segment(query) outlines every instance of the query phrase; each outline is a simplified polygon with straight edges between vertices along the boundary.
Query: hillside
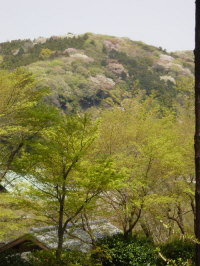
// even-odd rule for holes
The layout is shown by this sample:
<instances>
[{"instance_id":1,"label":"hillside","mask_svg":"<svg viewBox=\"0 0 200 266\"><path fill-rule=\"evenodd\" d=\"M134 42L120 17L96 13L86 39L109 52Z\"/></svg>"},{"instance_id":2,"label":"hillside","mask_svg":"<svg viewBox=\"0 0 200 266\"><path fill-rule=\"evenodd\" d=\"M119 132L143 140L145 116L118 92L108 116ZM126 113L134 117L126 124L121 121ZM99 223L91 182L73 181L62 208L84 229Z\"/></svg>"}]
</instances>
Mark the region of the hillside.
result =
<instances>
[{"instance_id":1,"label":"hillside","mask_svg":"<svg viewBox=\"0 0 200 266\"><path fill-rule=\"evenodd\" d=\"M60 257L59 265L68 265L72 263L80 265L125 265L132 262L136 265L186 265L188 260L194 260L195 173L194 160L194 72L193 55L191 51L180 51L169 53L165 50L126 38L98 35L89 33L77 36L71 34L33 40L17 40L0 44L0 151L0 198L1 202L0 229L0 258L7 248L11 250L10 257L5 253L6 262L0 259L0 265L15 265L16 260L12 248L19 252L30 251L35 261L33 265L57 265ZM105 242L98 243L98 238L93 226L99 221L106 220L121 230L122 236L118 237L105 238ZM51 240L53 250L33 252L36 242L29 243L34 237L32 227L44 229L44 238L53 233L52 229L58 229ZM71 247L65 244L69 234L70 243L80 240L78 245L82 252L81 243L90 245L94 249L82 255L84 264L79 261L73 261L68 257ZM79 230L79 224L88 238L73 234L73 228ZM158 264L161 252L166 260ZM189 236L190 242L186 243L185 236ZM178 255L173 258L171 250ZM77 258L78 253L74 253L73 258ZM96 264L93 258L99 258ZM14 262L6 263L11 258ZM89 264L84 258L90 259ZM66 264L62 262L66 257Z\"/></svg>"},{"instance_id":2,"label":"hillside","mask_svg":"<svg viewBox=\"0 0 200 266\"><path fill-rule=\"evenodd\" d=\"M88 33L78 36L71 34L64 36L56 36L49 38L39 38L35 40L17 40L0 44L0 67L4 69L11 69L22 66L26 66L31 71L38 77L40 85L50 87L52 91L49 101L66 111L79 110L85 110L91 107L108 107L114 104L119 104L125 98L131 97L138 88L142 90L148 95L152 93L157 96L164 106L171 106L174 99L178 93L175 88L176 80L180 79L185 76L193 77L193 55L191 51L184 51L171 53L167 53L164 49L151 46L141 42L131 40L127 38L122 38Z\"/></svg>"}]
</instances>

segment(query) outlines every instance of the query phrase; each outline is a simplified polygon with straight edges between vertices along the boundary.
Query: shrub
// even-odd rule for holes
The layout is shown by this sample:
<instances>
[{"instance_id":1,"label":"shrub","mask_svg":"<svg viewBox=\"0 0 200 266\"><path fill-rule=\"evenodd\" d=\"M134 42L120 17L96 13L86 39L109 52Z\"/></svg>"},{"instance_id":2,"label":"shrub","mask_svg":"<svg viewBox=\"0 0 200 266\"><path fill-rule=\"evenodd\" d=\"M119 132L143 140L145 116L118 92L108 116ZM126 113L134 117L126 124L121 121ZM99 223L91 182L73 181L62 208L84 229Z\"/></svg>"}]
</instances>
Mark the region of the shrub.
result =
<instances>
[{"instance_id":1,"label":"shrub","mask_svg":"<svg viewBox=\"0 0 200 266\"><path fill-rule=\"evenodd\" d=\"M9 252L4 252L0 254L0 266L31 266L31 264L29 262L22 258L20 254L18 253L16 253L12 251L7 251Z\"/></svg>"},{"instance_id":2,"label":"shrub","mask_svg":"<svg viewBox=\"0 0 200 266\"><path fill-rule=\"evenodd\" d=\"M47 59L50 58L53 53L53 51L47 48L42 48L44 49L41 49L39 56L39 58L45 60L43 59Z\"/></svg>"},{"instance_id":3,"label":"shrub","mask_svg":"<svg viewBox=\"0 0 200 266\"><path fill-rule=\"evenodd\" d=\"M194 263L195 257L195 244L192 242L188 240L174 240L174 241L167 243L161 246L160 249L161 252L169 261L172 260L174 261L174 265L178 265L179 266L184 265L188 265L186 261L190 261ZM163 260L160 260L158 264L159 265L166 265Z\"/></svg>"},{"instance_id":4,"label":"shrub","mask_svg":"<svg viewBox=\"0 0 200 266\"><path fill-rule=\"evenodd\" d=\"M61 258L62 260L62 265L65 266L92 266L96 264L94 263L92 263L90 259L90 254L86 254L78 251L63 251ZM29 262L30 262L32 266L54 266L59 265L61 264L57 264L56 261L55 251L36 251L30 255L30 259Z\"/></svg>"},{"instance_id":5,"label":"shrub","mask_svg":"<svg viewBox=\"0 0 200 266\"><path fill-rule=\"evenodd\" d=\"M156 253L155 248L152 242L144 238L139 237L135 236L127 240L126 241L122 235L115 235L117 236L110 237L102 240L98 243L98 247L94 250L92 256L101 261L103 266L111 265L115 266L116 265L128 265L141 266L141 265L145 266L149 265L153 266L157 265L158 254Z\"/></svg>"}]
</instances>

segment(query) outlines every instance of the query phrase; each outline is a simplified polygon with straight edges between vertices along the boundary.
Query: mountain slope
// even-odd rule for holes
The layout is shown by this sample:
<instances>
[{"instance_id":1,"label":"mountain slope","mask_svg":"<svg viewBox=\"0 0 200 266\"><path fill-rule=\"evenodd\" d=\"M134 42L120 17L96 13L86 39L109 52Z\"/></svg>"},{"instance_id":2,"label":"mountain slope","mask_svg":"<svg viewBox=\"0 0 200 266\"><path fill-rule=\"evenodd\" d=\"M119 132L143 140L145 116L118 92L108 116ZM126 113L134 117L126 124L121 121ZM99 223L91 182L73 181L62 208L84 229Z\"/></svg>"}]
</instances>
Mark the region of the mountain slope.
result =
<instances>
[{"instance_id":1,"label":"mountain slope","mask_svg":"<svg viewBox=\"0 0 200 266\"><path fill-rule=\"evenodd\" d=\"M107 107L120 103L124 98L131 97L138 88L144 90L146 94L154 93L164 105L170 106L177 94L175 87L176 81L184 76L193 77L193 57L192 52L188 51L169 53L162 49L139 42L133 41L127 38L120 38L111 36L97 35L89 33L77 36L72 34L65 36L55 36L47 39L43 38L39 38L35 40L19 40L0 44L0 68L11 69L20 66L27 66L28 69L37 75L40 85L50 87L52 91L49 101L67 111L78 109L84 110L94 106Z\"/></svg>"}]
</instances>

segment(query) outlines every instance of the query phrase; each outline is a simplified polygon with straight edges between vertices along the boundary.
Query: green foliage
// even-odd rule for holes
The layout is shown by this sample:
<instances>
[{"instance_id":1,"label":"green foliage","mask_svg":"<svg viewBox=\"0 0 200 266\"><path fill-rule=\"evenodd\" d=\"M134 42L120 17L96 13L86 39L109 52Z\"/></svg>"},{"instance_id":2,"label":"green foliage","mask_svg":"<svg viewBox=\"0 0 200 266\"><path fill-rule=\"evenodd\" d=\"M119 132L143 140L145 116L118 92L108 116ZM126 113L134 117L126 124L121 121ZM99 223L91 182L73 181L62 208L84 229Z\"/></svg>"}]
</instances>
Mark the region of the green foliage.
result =
<instances>
[{"instance_id":1,"label":"green foliage","mask_svg":"<svg viewBox=\"0 0 200 266\"><path fill-rule=\"evenodd\" d=\"M112 106L119 103L125 97L132 97L135 90L134 82L138 81L140 89L144 90L147 95L154 94L159 100L164 105L171 108L174 104L174 100L179 93L174 86L174 80L179 79L182 75L190 77L193 69L192 56L186 52L169 54L162 49L147 45L141 42L135 42L128 39L122 39L110 36L97 35L91 34L83 34L85 35L62 37L52 37L47 39L30 41L30 40L8 42L0 44L0 57L2 57L0 67L7 69L13 69L19 66L29 65L32 72L37 73L43 84L52 88L53 94L49 101L68 112L75 109L87 109L94 106ZM118 102L113 95L109 99L97 95L99 90L105 89L100 85L94 87L89 78L102 74L110 78L121 88L121 93ZM121 64L126 71L121 73L116 74L109 69L109 62L113 61L117 64ZM68 82L68 77L69 71L73 77L79 75L80 83ZM73 57L74 52L84 54L89 57L88 61L77 57ZM165 61L161 62L160 55L171 56L171 61L165 64ZM67 48L76 48L72 53L65 51ZM62 64L54 65L58 57ZM85 83L80 81L86 79ZM48 59L46 64L44 59Z\"/></svg>"},{"instance_id":2,"label":"green foliage","mask_svg":"<svg viewBox=\"0 0 200 266\"><path fill-rule=\"evenodd\" d=\"M190 176L193 177L192 158L192 147L190 138L184 139L185 131L176 120L175 114L164 108L160 107L157 101L151 97L143 99L139 96L133 101L127 101L123 104L124 109L114 108L111 110L103 112L98 149L104 154L111 156L119 169L123 169L125 174L121 179L121 185L116 190L112 190L104 199L104 204L109 206L114 211L110 215L112 220L114 216L115 221L123 228L125 234L131 234L132 230L136 230L137 223L144 217L153 237L162 240L162 235L155 232L154 225L163 222L163 227L162 232L167 232L175 223L178 210L183 209L187 206L190 210L190 202L193 198L193 186L188 181ZM167 214L172 220L166 220ZM156 221L151 221L152 215ZM187 134L192 136L191 131ZM187 165L185 161L187 157Z\"/></svg>"},{"instance_id":3,"label":"green foliage","mask_svg":"<svg viewBox=\"0 0 200 266\"><path fill-rule=\"evenodd\" d=\"M88 34L69 38L53 37L34 44L30 40L0 44L1 59L1 67L12 69L19 65L25 65L36 62L28 67L39 77L40 81L36 82L33 74L21 68L11 72L0 70L0 178L5 180L6 173L11 170L26 176L30 182L29 191L21 191L20 197L25 196L23 204L35 212L42 221L53 219L56 225L59 218L59 205L62 201L65 221L73 219L81 209L92 217L108 216L123 228L124 234L128 236L141 225L144 233L159 242L171 238L175 234L188 232L192 234L191 214L194 215L194 185L193 146L193 79L190 75L190 70L183 67L191 66L191 58L187 55L169 54L165 51L142 43L118 38ZM19 219L18 212L13 212L15 205L10 198L4 197L0 217L2 232L8 231L4 224L10 219L10 231L19 228L11 222ZM86 115L63 115L94 107L91 111L94 117L101 116L100 132L97 132L97 124ZM111 259L109 250L105 249L101 254L107 256L107 260ZM62 109L62 114L51 106L52 104ZM112 107L112 110L99 111L106 107ZM116 71L115 67L123 70L123 74ZM49 96L49 90L41 88L50 87L52 92ZM181 261L186 258L172 258ZM16 206L19 198L16 198Z\"/></svg>"},{"instance_id":4,"label":"green foliage","mask_svg":"<svg viewBox=\"0 0 200 266\"><path fill-rule=\"evenodd\" d=\"M16 253L14 252L16 251L10 250L12 251L0 253L0 266L31 266L31 264L26 260L22 258L20 254Z\"/></svg>"},{"instance_id":5,"label":"green foliage","mask_svg":"<svg viewBox=\"0 0 200 266\"><path fill-rule=\"evenodd\" d=\"M56 38L52 37L48 39L43 43L38 43L33 45L29 45L26 52L17 52L17 54L13 53L13 49L16 50L30 42L31 41L17 41L7 42L0 44L1 51L4 57L3 58L3 62L1 63L1 67L7 69L13 69L20 66L24 66L30 64L39 60L44 50L42 49L47 49L53 51L63 51L68 48L73 47L73 48L82 49L85 41L88 39L87 35L85 34L86 35L74 36L75 37Z\"/></svg>"},{"instance_id":6,"label":"green foliage","mask_svg":"<svg viewBox=\"0 0 200 266\"><path fill-rule=\"evenodd\" d=\"M30 224L31 219L27 220L26 216L26 212L25 209L21 209L19 206L20 202L20 199L9 193L0 193L0 199L1 203L0 208L0 241L4 241L9 239L9 240L17 236L21 233L22 234L26 231L26 227Z\"/></svg>"},{"instance_id":7,"label":"green foliage","mask_svg":"<svg viewBox=\"0 0 200 266\"><path fill-rule=\"evenodd\" d=\"M9 55L13 53L11 52L18 50L16 49L20 49L23 45L31 45L32 41L28 39L26 40L15 40L8 42L4 42L0 44L1 52L2 55Z\"/></svg>"},{"instance_id":8,"label":"green foliage","mask_svg":"<svg viewBox=\"0 0 200 266\"><path fill-rule=\"evenodd\" d=\"M155 246L149 241L140 237L135 236L127 240L126 241L122 235L117 235L112 237L104 239L99 242L100 249L98 248L93 250L93 256L96 257L102 261L102 265L106 266L113 265L130 265L139 266L143 265L145 266L149 265L156 266L158 256L155 250Z\"/></svg>"},{"instance_id":9,"label":"green foliage","mask_svg":"<svg viewBox=\"0 0 200 266\"><path fill-rule=\"evenodd\" d=\"M42 48L39 56L39 58L45 60L43 59L47 59L50 58L53 53L53 51L51 51L51 50L47 48L43 48L43 50Z\"/></svg>"},{"instance_id":10,"label":"green foliage","mask_svg":"<svg viewBox=\"0 0 200 266\"><path fill-rule=\"evenodd\" d=\"M11 164L14 157L22 146L27 144L28 141L37 136L41 130L51 124L54 119L56 112L54 108L43 103L43 97L48 94L48 90L46 89L37 88L37 85L32 74L22 69L18 69L12 72L0 71L0 124L1 128L0 132L1 144L1 151L0 155L1 165L1 171L10 170Z\"/></svg>"},{"instance_id":11,"label":"green foliage","mask_svg":"<svg viewBox=\"0 0 200 266\"><path fill-rule=\"evenodd\" d=\"M192 264L189 264L189 265L194 265L195 257L195 243L189 240L174 240L174 241L164 244L160 247L160 250L161 252L168 261L170 261L171 260L174 264L171 265L178 265L176 266L183 265L188 265L187 263L187 262ZM160 259L160 261L158 265L166 265L164 261Z\"/></svg>"},{"instance_id":12,"label":"green foliage","mask_svg":"<svg viewBox=\"0 0 200 266\"><path fill-rule=\"evenodd\" d=\"M73 250L64 250L61 256L62 264L64 266L76 266L74 265L81 266L91 266L98 265L97 262L96 262L91 258L89 253L83 253L79 251ZM55 251L36 251L29 255L29 262L30 262L32 266L54 266L59 265L61 264L57 264L55 253Z\"/></svg>"},{"instance_id":13,"label":"green foliage","mask_svg":"<svg viewBox=\"0 0 200 266\"><path fill-rule=\"evenodd\" d=\"M3 187L9 186L12 190L13 194L7 193L1 193L0 197L1 199L0 232L0 238L7 239L24 232L25 229L29 224L32 219L26 219L25 208L20 209L18 205L21 200L17 197L13 197L15 187L10 184L14 180L18 179L18 176L12 176L11 171L19 172L19 168L15 160L20 157L22 153L22 146L26 151L30 152L30 146L40 138L44 129L46 130L55 120L57 112L54 108L43 103L43 96L47 96L48 90L37 88L33 75L23 69L18 69L12 72L0 71L0 78L0 149L0 182Z\"/></svg>"},{"instance_id":14,"label":"green foliage","mask_svg":"<svg viewBox=\"0 0 200 266\"><path fill-rule=\"evenodd\" d=\"M28 206L35 214L41 217L46 221L62 227L63 234L68 223L72 221L80 215L81 211L86 210L92 204L94 204L101 192L110 187L110 184L114 184L115 180L120 178L120 173L117 172L110 161L93 157L93 151L91 148L96 137L97 131L97 125L91 120L89 116L85 115L60 115L60 120L58 116L57 124L43 131L40 142L32 142L28 150L23 150L22 156L16 160L15 164L20 173L27 175L30 182L30 188L26 190L24 194L19 190L20 197L24 197L24 206ZM62 214L62 225L60 223L60 218ZM60 210L62 207L62 213Z\"/></svg>"},{"instance_id":15,"label":"green foliage","mask_svg":"<svg viewBox=\"0 0 200 266\"><path fill-rule=\"evenodd\" d=\"M35 84L34 83L34 79L33 75L29 72L22 68L18 69L14 70L16 71L10 72L1 70L0 73L0 112L1 116L5 114L13 113L17 113L22 110L25 110L25 108L29 108L31 105L35 105L38 99L41 98L42 94L44 94L43 90L39 91L33 89Z\"/></svg>"},{"instance_id":16,"label":"green foliage","mask_svg":"<svg viewBox=\"0 0 200 266\"><path fill-rule=\"evenodd\" d=\"M134 57L134 58L127 55L126 53L113 50L112 49L109 55L110 58L116 59L121 63L128 69L129 73L129 77L128 81L130 85L134 83L136 80L139 81L139 87L144 90L145 90L147 95L149 95L153 92L157 95L164 105L169 106L173 105L172 104L172 99L176 96L176 92L173 87L173 83L170 84L170 82L167 84L163 81L155 70L151 68L152 64L152 62L151 58L147 57Z\"/></svg>"}]
</instances>

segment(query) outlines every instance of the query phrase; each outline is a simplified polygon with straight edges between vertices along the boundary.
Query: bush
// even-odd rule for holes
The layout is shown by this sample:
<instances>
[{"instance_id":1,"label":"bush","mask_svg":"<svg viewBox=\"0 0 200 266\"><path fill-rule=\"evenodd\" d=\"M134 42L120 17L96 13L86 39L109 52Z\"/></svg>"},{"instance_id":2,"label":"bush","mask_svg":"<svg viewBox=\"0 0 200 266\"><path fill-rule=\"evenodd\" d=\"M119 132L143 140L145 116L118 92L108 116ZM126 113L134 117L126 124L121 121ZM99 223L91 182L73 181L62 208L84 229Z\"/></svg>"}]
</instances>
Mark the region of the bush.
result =
<instances>
[{"instance_id":1,"label":"bush","mask_svg":"<svg viewBox=\"0 0 200 266\"><path fill-rule=\"evenodd\" d=\"M92 256L102 262L102 265L107 266L114 265L112 266L119 265L124 265L145 266L149 265L153 266L157 265L158 254L155 250L155 247L153 243L144 238L139 237L135 236L127 240L126 241L122 235L118 235L101 240L98 244L97 248L93 252Z\"/></svg>"},{"instance_id":2,"label":"bush","mask_svg":"<svg viewBox=\"0 0 200 266\"><path fill-rule=\"evenodd\" d=\"M31 266L31 264L24 259L23 259L19 253L15 253L14 251L10 251L8 252L4 252L0 254L0 266Z\"/></svg>"},{"instance_id":3,"label":"bush","mask_svg":"<svg viewBox=\"0 0 200 266\"><path fill-rule=\"evenodd\" d=\"M93 264L90 260L90 254L86 254L78 251L64 251L62 254L61 259L62 257L62 265L65 266L91 266L95 265L95 263ZM29 262L30 262L32 266L54 266L59 265L61 264L57 264L56 261L55 251L49 251L51 250L47 251L37 251L31 254Z\"/></svg>"},{"instance_id":4,"label":"bush","mask_svg":"<svg viewBox=\"0 0 200 266\"><path fill-rule=\"evenodd\" d=\"M181 266L182 265L188 265L186 261L190 261L194 263L191 265L194 265L195 255L195 244L192 242L188 240L175 240L173 241L165 244L160 247L160 250L163 255L169 260L173 260L175 265ZM163 260L160 259L158 265L166 265Z\"/></svg>"}]
</instances>

